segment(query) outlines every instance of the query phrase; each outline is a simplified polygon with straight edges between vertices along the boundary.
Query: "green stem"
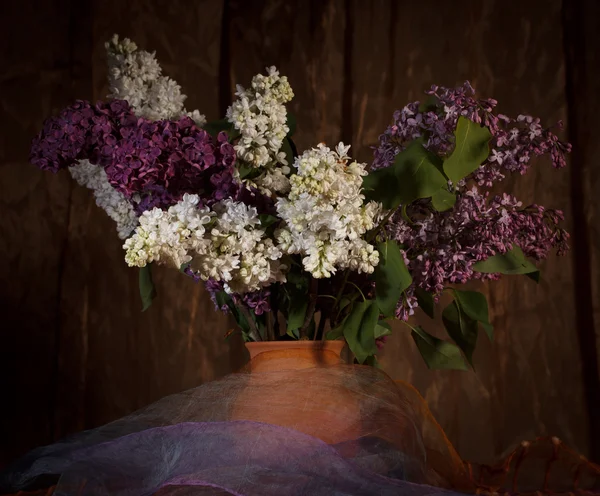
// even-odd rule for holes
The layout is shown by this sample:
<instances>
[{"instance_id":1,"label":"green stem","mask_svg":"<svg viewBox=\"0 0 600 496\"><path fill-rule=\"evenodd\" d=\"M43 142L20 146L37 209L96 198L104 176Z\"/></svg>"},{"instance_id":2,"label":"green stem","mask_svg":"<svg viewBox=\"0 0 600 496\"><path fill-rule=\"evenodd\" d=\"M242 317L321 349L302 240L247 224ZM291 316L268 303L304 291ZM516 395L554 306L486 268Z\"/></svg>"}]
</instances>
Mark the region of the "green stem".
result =
<instances>
[{"instance_id":1,"label":"green stem","mask_svg":"<svg viewBox=\"0 0 600 496\"><path fill-rule=\"evenodd\" d=\"M318 280L313 278L311 282L310 300L304 322L301 328L299 333L301 339L307 337L307 329L314 316L316 308L316 303L318 296Z\"/></svg>"},{"instance_id":2,"label":"green stem","mask_svg":"<svg viewBox=\"0 0 600 496\"><path fill-rule=\"evenodd\" d=\"M318 336L323 334L324 329L327 318L326 314L322 311L321 313L318 327L314 334L313 339L313 341L316 341Z\"/></svg>"},{"instance_id":3,"label":"green stem","mask_svg":"<svg viewBox=\"0 0 600 496\"><path fill-rule=\"evenodd\" d=\"M250 331L249 333L251 338L255 341L263 341L258 331L254 321L252 317L248 311L243 305L239 305L238 308L243 315L246 319L250 327Z\"/></svg>"},{"instance_id":4,"label":"green stem","mask_svg":"<svg viewBox=\"0 0 600 496\"><path fill-rule=\"evenodd\" d=\"M359 292L363 299L363 301L366 301L366 298L364 294L358 285L354 284L356 283L349 282L349 284L355 287Z\"/></svg>"},{"instance_id":5,"label":"green stem","mask_svg":"<svg viewBox=\"0 0 600 496\"><path fill-rule=\"evenodd\" d=\"M367 237L366 241L369 242L373 241L377 235L378 235L381 230L387 223L396 211L396 209L391 209L386 215L379 225L371 231L370 235Z\"/></svg>"},{"instance_id":6,"label":"green stem","mask_svg":"<svg viewBox=\"0 0 600 496\"><path fill-rule=\"evenodd\" d=\"M336 309L337 305L338 306L342 296L350 274L350 270L347 270L339 290L336 296L335 301L332 308L332 311ZM338 317L339 315L339 310L337 315ZM337 316L336 319L337 321Z\"/></svg>"}]
</instances>

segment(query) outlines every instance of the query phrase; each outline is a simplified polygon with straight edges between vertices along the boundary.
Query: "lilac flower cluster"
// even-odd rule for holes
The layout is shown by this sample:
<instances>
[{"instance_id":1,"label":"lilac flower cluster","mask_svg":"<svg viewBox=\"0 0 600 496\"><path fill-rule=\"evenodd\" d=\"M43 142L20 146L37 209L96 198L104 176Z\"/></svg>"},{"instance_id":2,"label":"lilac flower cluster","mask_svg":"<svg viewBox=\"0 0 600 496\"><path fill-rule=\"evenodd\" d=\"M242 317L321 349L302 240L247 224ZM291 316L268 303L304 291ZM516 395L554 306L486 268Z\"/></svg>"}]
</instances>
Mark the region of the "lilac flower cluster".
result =
<instances>
[{"instance_id":1,"label":"lilac flower cluster","mask_svg":"<svg viewBox=\"0 0 600 496\"><path fill-rule=\"evenodd\" d=\"M93 158L93 163L101 165L109 165L112 151L111 143L116 142L115 134L121 126L126 127L134 125L137 120L127 102L116 100L106 104L99 102L93 107L86 101L77 100L74 104L62 111L59 115L45 120L41 132L33 139L30 156L30 162L43 170L55 172L72 165L80 160Z\"/></svg>"},{"instance_id":2,"label":"lilac flower cluster","mask_svg":"<svg viewBox=\"0 0 600 496\"><path fill-rule=\"evenodd\" d=\"M107 104L100 102L94 106L85 101L79 101L45 122L43 129L32 143L31 162L42 169L55 172L84 159L104 168L111 185L126 196L140 213L151 208L169 206L180 200L185 193L199 194L206 205L236 195L238 187L233 179L235 152L225 133L221 133L215 141L207 132L197 127L190 117L183 117L176 121L163 120L155 121L136 117L126 101L115 100Z\"/></svg>"},{"instance_id":3,"label":"lilac flower cluster","mask_svg":"<svg viewBox=\"0 0 600 496\"><path fill-rule=\"evenodd\" d=\"M539 123L539 119L521 115L514 119L501 114L492 113L498 101L491 99L477 99L473 96L475 92L469 83L465 82L463 86L452 89L434 86L427 93L431 98L430 102L422 105L418 102L412 103L394 113L393 122L380 137L380 144L375 150L372 169L387 167L392 164L396 156L414 139L423 138L425 147L439 155L447 155L452 149L454 142L454 132L459 117L462 116L488 127L492 135L490 158L472 175L480 186L491 187L492 183L505 178L504 172L517 172L524 174L527 170L532 157L549 153L554 166L558 168L565 166L565 154L570 151L570 145L562 142L548 129L543 129Z\"/></svg>"},{"instance_id":4,"label":"lilac flower cluster","mask_svg":"<svg viewBox=\"0 0 600 496\"><path fill-rule=\"evenodd\" d=\"M242 299L243 303L257 315L267 314L271 311L270 298L271 293L269 289L265 288L258 291L244 294Z\"/></svg>"},{"instance_id":5,"label":"lilac flower cluster","mask_svg":"<svg viewBox=\"0 0 600 496\"><path fill-rule=\"evenodd\" d=\"M396 213L388 228L390 236L399 242L403 248L407 265L413 277L413 285L407 291L404 299L397 308L397 317L407 321L417 305L414 295L415 286L431 293L437 297L448 284L461 284L473 279L498 279L500 275L475 272L472 266L477 262L499 253L506 253L515 245L521 248L526 256L539 260L546 258L551 250L556 249L560 256L568 250L568 233L557 225L563 220L563 212L534 205L524 208L514 196L506 194L489 199L489 192L481 193L474 187L459 196L453 209L443 212L429 210L425 202L416 202L406 209L411 222Z\"/></svg>"}]
</instances>

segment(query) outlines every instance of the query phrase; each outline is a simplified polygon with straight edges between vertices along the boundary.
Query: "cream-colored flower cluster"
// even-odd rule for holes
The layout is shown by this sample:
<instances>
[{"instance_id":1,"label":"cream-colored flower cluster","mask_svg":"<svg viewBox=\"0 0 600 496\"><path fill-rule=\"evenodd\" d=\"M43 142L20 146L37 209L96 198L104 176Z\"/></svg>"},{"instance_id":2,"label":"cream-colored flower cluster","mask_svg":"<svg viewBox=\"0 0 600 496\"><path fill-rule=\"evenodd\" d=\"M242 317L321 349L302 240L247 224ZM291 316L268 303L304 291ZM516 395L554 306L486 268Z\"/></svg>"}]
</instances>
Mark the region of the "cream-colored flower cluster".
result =
<instances>
[{"instance_id":1,"label":"cream-colored flower cluster","mask_svg":"<svg viewBox=\"0 0 600 496\"><path fill-rule=\"evenodd\" d=\"M293 98L293 92L285 76L280 76L275 67L269 67L266 75L256 75L252 80L250 88L246 89L238 85L236 95L238 99L227 109L227 118L241 134L235 148L238 161L254 169L262 169L258 176L243 182L256 187L266 194L283 193L289 191L289 183L286 176L290 171L285 152L281 151L285 137L289 131L285 104Z\"/></svg>"},{"instance_id":2,"label":"cream-colored flower cluster","mask_svg":"<svg viewBox=\"0 0 600 496\"><path fill-rule=\"evenodd\" d=\"M257 290L276 282L285 282L286 266L281 263L282 252L264 233L256 209L245 204L228 199L213 205L213 212L206 208L198 208L198 196L186 194L182 201L164 211L158 208L143 213L140 219L140 225L133 236L125 242L126 260L129 265L142 267L151 262L168 263L180 269L183 264L191 262L191 267L203 280L212 279L223 282L226 291L240 294Z\"/></svg>"},{"instance_id":3,"label":"cream-colored flower cluster","mask_svg":"<svg viewBox=\"0 0 600 496\"><path fill-rule=\"evenodd\" d=\"M126 251L125 259L129 266L135 266L142 267L152 262L166 263L174 265L178 269L184 264L191 261L193 253L206 253L209 243L205 236L206 230L205 226L210 223L214 215L208 208L198 208L199 196L186 194L182 200L165 211L159 208L146 211L139 217L139 225L136 229L134 235L127 239L123 247Z\"/></svg>"},{"instance_id":4,"label":"cream-colored flower cluster","mask_svg":"<svg viewBox=\"0 0 600 496\"><path fill-rule=\"evenodd\" d=\"M210 233L211 244L206 254L195 260L193 265L198 268L200 276L204 279L210 278L225 282L224 288L226 292L244 293L257 290L276 282L286 282L285 273L287 268L281 261L283 253L265 233L261 227L256 208L231 200L225 200L212 207L216 213L216 221Z\"/></svg>"},{"instance_id":5,"label":"cream-colored flower cluster","mask_svg":"<svg viewBox=\"0 0 600 496\"><path fill-rule=\"evenodd\" d=\"M153 120L166 119L177 119L185 115L190 116L199 127L206 123L205 117L196 110L189 112L185 110L184 105L185 95L181 93L181 87L173 79L162 75L162 70L154 54L143 50L138 50L136 44L127 38L120 41L116 33L111 40L105 44L108 59L110 92L110 98L127 100L134 109L136 114Z\"/></svg>"},{"instance_id":6,"label":"cream-colored flower cluster","mask_svg":"<svg viewBox=\"0 0 600 496\"><path fill-rule=\"evenodd\" d=\"M283 253L304 255L303 262L304 268L316 278L328 278L339 269L349 269L365 273L372 273L379 260L377 249L360 237L373 227L381 206L375 202L364 202L364 197L361 193L362 177L367 174L364 165L351 160L347 154L350 147L340 143L334 152L322 144L304 153L295 160L296 174L291 176L291 190L287 198L280 198L277 202L277 211L287 226L277 231L276 236Z\"/></svg>"},{"instance_id":7,"label":"cream-colored flower cluster","mask_svg":"<svg viewBox=\"0 0 600 496\"><path fill-rule=\"evenodd\" d=\"M117 226L118 237L125 240L138 224L138 217L134 209L131 204L122 193L113 188L109 183L105 172L103 168L92 164L87 160L83 160L76 165L69 168L71 175L79 184L92 190L97 204L101 208L106 211L110 218L116 222Z\"/></svg>"}]
</instances>

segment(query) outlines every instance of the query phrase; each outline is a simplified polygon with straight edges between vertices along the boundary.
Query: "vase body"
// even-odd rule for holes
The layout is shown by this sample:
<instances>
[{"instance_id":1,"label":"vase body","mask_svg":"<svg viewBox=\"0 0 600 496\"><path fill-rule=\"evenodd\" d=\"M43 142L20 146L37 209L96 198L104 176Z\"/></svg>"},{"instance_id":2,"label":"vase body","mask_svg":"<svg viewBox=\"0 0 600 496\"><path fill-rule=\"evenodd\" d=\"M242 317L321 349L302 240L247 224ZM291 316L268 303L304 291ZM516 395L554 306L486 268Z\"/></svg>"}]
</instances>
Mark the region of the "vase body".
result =
<instances>
[{"instance_id":1,"label":"vase body","mask_svg":"<svg viewBox=\"0 0 600 496\"><path fill-rule=\"evenodd\" d=\"M231 416L233 420L245 420L268 423L290 428L318 438L329 444L336 444L355 439L360 433L360 411L355 394L350 390L340 370L350 366L345 365L340 355L345 345L343 341L307 341L258 342L245 344L252 358L246 369L248 376L245 387L239 393L233 406Z\"/></svg>"}]
</instances>

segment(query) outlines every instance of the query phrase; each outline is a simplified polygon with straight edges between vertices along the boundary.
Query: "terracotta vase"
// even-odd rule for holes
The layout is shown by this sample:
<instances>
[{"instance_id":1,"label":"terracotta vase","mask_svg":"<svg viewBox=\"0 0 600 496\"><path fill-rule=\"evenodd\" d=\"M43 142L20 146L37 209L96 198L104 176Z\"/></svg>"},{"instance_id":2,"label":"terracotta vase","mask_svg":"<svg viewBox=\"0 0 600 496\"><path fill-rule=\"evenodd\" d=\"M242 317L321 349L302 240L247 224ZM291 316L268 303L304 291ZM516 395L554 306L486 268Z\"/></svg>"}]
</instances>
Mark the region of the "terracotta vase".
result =
<instances>
[{"instance_id":1,"label":"terracotta vase","mask_svg":"<svg viewBox=\"0 0 600 496\"><path fill-rule=\"evenodd\" d=\"M336 444L355 439L360 434L361 420L356 395L345 386L340 369L346 366L340 355L346 343L342 341L308 341L257 342L245 344L252 358L245 371L249 373L245 387L239 392L231 411L231 420L248 420L273 424L294 429L320 439L330 444Z\"/></svg>"}]
</instances>

